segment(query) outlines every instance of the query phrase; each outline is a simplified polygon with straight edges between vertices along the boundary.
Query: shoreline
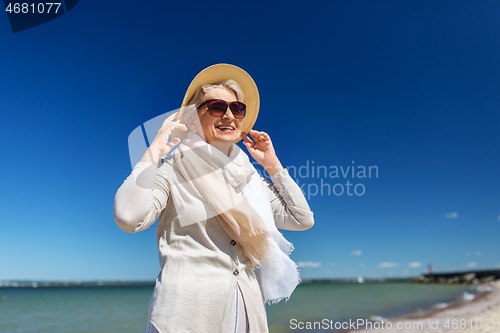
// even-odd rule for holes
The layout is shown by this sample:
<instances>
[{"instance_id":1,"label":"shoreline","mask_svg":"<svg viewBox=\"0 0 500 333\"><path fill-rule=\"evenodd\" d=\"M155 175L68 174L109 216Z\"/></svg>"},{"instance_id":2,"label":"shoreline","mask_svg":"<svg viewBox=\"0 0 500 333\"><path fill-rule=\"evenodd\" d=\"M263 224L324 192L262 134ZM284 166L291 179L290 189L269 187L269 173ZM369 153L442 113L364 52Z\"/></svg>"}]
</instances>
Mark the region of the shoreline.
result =
<instances>
[{"instance_id":1,"label":"shoreline","mask_svg":"<svg viewBox=\"0 0 500 333\"><path fill-rule=\"evenodd\" d=\"M469 333L476 332L487 333L500 332L500 281L497 281L483 285L493 288L489 291L483 291L473 299L469 301L452 302L441 308L432 308L387 319L393 324L392 329L386 327L341 331L344 333L355 333L395 332L414 333L435 333L454 332ZM493 321L486 321L491 318ZM401 329L395 326L400 325ZM495 320L497 319L495 328Z\"/></svg>"}]
</instances>

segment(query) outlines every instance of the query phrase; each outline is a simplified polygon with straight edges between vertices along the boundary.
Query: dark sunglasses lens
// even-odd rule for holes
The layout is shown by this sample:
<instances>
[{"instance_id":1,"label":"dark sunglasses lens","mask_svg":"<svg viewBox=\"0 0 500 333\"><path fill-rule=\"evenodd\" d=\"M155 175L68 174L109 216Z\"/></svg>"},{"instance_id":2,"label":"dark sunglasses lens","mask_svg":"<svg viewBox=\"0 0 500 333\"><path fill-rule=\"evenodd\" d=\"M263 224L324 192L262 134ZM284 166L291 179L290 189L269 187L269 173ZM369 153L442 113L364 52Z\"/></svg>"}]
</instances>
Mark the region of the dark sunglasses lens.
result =
<instances>
[{"instance_id":1,"label":"dark sunglasses lens","mask_svg":"<svg viewBox=\"0 0 500 333\"><path fill-rule=\"evenodd\" d=\"M230 103L230 108L235 118L241 119L245 117L246 111L246 105L240 102L232 102L234 103Z\"/></svg>"},{"instance_id":2,"label":"dark sunglasses lens","mask_svg":"<svg viewBox=\"0 0 500 333\"><path fill-rule=\"evenodd\" d=\"M215 101L209 101L207 104L208 109L213 116L221 116L225 113L227 109L227 105L225 102L221 101L213 100Z\"/></svg>"}]
</instances>

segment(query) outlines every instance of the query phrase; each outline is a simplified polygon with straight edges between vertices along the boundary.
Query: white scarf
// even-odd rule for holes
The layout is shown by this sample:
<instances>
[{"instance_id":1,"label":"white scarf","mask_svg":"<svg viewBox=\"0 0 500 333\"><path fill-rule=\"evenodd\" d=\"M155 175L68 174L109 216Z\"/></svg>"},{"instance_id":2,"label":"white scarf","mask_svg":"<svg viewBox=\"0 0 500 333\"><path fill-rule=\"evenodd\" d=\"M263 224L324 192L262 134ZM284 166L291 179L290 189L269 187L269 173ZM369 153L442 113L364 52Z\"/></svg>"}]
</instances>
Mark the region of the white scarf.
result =
<instances>
[{"instance_id":1,"label":"white scarf","mask_svg":"<svg viewBox=\"0 0 500 333\"><path fill-rule=\"evenodd\" d=\"M208 201L217 214L231 212L235 207L240 206L242 200L246 201L258 214L267 230L266 234L268 246L266 258L260 260L260 286L266 303L276 303L284 298L288 299L300 281L297 265L288 257L293 250L293 245L286 240L276 227L269 199L269 195L261 178L249 160L247 155L237 145L233 145L230 156L226 155L214 147L208 144L198 134L189 133L187 137L172 154L183 176L191 187L199 196ZM203 187L213 181L214 171L223 176L215 178L226 184L220 184L220 190L224 191L224 185L230 184L232 188L227 200L211 200L201 194L206 193ZM212 175L207 174L207 169L199 171L202 167L185 164L184 159L192 163L193 159L187 157L193 153L212 165ZM258 231L252 234L264 235ZM252 221L249 228L253 230Z\"/></svg>"}]
</instances>

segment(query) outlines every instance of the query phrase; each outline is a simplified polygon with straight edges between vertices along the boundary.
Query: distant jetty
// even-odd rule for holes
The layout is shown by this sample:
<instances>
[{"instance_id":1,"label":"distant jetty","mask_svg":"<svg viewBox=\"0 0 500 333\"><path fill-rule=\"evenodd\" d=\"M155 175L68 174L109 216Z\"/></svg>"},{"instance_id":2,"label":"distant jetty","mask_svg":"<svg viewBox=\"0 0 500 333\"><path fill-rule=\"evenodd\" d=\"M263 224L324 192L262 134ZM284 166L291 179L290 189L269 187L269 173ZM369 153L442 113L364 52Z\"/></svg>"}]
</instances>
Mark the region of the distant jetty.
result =
<instances>
[{"instance_id":1,"label":"distant jetty","mask_svg":"<svg viewBox=\"0 0 500 333\"><path fill-rule=\"evenodd\" d=\"M427 283L450 284L466 284L477 285L492 282L496 280L500 279L500 270L473 270L475 271L452 272L442 273L424 274L419 276L410 282L415 283Z\"/></svg>"}]
</instances>

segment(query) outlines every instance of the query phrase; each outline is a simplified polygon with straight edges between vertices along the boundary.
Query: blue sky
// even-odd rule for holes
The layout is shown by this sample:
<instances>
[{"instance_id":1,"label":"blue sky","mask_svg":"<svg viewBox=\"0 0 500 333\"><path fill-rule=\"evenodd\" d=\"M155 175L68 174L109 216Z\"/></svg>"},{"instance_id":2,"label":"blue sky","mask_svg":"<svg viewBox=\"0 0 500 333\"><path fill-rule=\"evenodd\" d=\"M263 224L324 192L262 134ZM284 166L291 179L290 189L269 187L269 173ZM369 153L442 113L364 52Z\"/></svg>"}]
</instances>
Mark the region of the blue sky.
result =
<instances>
[{"instance_id":1,"label":"blue sky","mask_svg":"<svg viewBox=\"0 0 500 333\"><path fill-rule=\"evenodd\" d=\"M142 123L178 107L191 80L203 67L222 62L235 64L250 73L259 87L262 108L254 128L269 132L283 165L294 168L324 166L329 170L351 167L376 167L379 177L359 178L339 172L339 178L299 177L299 184L305 190L315 217L316 226L305 232L282 232L296 246L292 258L301 265L302 278L331 278L365 276L412 276L425 272L431 263L436 271L500 268L498 237L500 229L500 113L500 3L496 1L365 1L251 2L112 2L81 1L71 12L43 25L13 35L6 14L0 15L1 63L0 89L2 178L1 203L0 280L154 280L159 271L155 238L156 225L136 235L123 232L113 223L112 206L115 192L131 171L127 142L129 133ZM347 195L347 182L357 186L359 195ZM325 192L335 186L337 195Z\"/></svg>"}]
</instances>

